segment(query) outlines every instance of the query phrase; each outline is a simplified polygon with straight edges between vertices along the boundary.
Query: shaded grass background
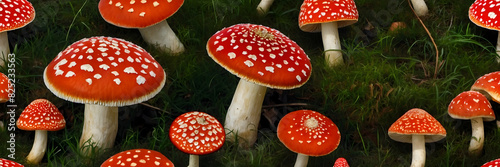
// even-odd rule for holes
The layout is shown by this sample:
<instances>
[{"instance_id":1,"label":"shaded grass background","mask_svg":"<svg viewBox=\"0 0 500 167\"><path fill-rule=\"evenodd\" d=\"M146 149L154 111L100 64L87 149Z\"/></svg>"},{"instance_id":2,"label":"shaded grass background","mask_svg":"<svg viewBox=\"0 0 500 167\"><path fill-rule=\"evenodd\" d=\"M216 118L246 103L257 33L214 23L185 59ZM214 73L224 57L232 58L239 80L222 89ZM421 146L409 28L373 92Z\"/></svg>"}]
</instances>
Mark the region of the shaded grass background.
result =
<instances>
[{"instance_id":1,"label":"shaded grass background","mask_svg":"<svg viewBox=\"0 0 500 167\"><path fill-rule=\"evenodd\" d=\"M289 112L300 109L311 109L325 114L336 123L342 133L342 140L338 149L326 156L310 158L309 166L332 166L336 158L345 157L351 166L409 166L411 159L411 144L396 142L387 137L387 129L394 121L411 108L423 108L439 120L448 132L446 139L426 145L427 153L427 166L478 166L490 160L500 157L500 132L492 121L485 123L485 154L480 157L468 157L467 150L471 134L470 121L454 120L447 115L446 110L451 99L463 91L469 90L475 79L487 73L499 70L499 66L495 61L495 45L497 32L478 27L468 20L467 11L472 2L464 0L426 0L431 12L423 20L436 41L442 62L437 78L433 78L435 55L433 46L427 34L410 10L406 0L355 1L361 18L353 25L340 29L340 33L346 65L332 69L326 68L323 63L321 34L302 32L298 27L297 18L302 1L276 1L266 16L260 17L256 12L257 0L187 0L178 12L167 20L186 47L186 52L178 56L173 56L163 53L144 42L137 30L120 28L109 24L101 18L97 9L97 1L87 0L39 0L32 2L38 12L34 22L24 28L8 33L16 56L16 92L17 116L28 103L38 98L46 98L53 102L65 116L68 124L65 130L49 133L48 152L40 166L98 166L110 156L124 150L136 148L148 148L162 152L178 166L187 166L189 156L177 150L169 141L168 132L170 122L182 113L195 110L206 112L222 121L239 79L223 69L207 56L205 46L208 39L218 30L239 23L251 23L264 25L277 29L298 43L311 58L314 70L310 80L301 88L283 91L269 89L264 104L264 112L275 113L277 119ZM54 96L43 84L42 72L46 65L62 50L75 41L92 36L111 36L125 39L141 46L150 52L163 67L168 75L167 84L157 96L146 102L158 110L141 104L120 108L120 126L115 146L110 150L85 157L80 154L77 147L81 133L83 117L83 105L71 103ZM263 116L257 144L252 149L239 149L229 142L217 153L200 157L202 166L293 166L296 155L281 144L277 138L273 127L277 122L268 122ZM25 163L24 158L31 148L34 132L16 130L16 161ZM408 27L395 33L386 32L392 21L404 21ZM9 118L2 112L8 109L1 105L0 119L7 123ZM9 133L4 131L0 133L0 141L7 141ZM5 149L0 149L0 157L6 157L9 152ZM307 103L303 105L271 106L277 104L282 104ZM8 147L7 142L2 142L0 148Z\"/></svg>"}]
</instances>

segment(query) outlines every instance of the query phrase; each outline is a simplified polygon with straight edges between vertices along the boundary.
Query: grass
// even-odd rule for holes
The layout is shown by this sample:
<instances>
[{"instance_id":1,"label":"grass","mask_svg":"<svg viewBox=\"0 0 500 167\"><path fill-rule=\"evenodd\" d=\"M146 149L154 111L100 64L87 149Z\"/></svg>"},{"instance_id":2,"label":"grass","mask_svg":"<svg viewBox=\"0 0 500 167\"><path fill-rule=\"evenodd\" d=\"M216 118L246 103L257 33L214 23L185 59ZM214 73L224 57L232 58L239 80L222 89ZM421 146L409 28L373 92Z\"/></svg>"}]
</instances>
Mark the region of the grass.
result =
<instances>
[{"instance_id":1,"label":"grass","mask_svg":"<svg viewBox=\"0 0 500 167\"><path fill-rule=\"evenodd\" d=\"M169 141L168 130L171 122L180 114L195 110L210 113L222 122L239 79L223 69L207 56L205 47L207 39L220 29L239 23L262 24L279 30L299 44L310 57L314 69L310 80L301 88L290 90L268 90L263 111L275 113L278 120L287 113L299 109L310 109L323 113L336 123L342 135L340 146L329 155L310 158L308 166L332 166L336 158L345 157L351 166L409 166L411 159L411 144L395 142L387 136L387 129L393 122L411 108L422 108L434 116L446 128L448 135L443 141L427 144L427 166L478 166L490 160L500 158L500 131L493 122L485 122L485 154L479 157L471 157L466 154L471 134L470 121L455 120L446 115L447 105L460 92L468 90L475 80L486 73L500 70L495 58L496 32L478 27L468 20L467 11L471 1L461 0L427 0L431 15L422 18L438 46L440 63L437 77L433 78L435 63L435 49L424 29L412 13L406 0L355 1L361 17L357 23L339 30L346 62L345 66L329 69L323 64L321 34L303 32L298 28L297 21L301 1L276 1L266 16L260 17L255 10L258 0L220 0L186 1L180 10L167 20L186 47L186 52L178 56L165 54L144 42L137 30L119 28L105 22L98 13L96 1L84 0L41 0L32 2L37 10L37 18L29 26L8 33L16 56L16 99L17 117L28 103L38 98L47 98L60 108L67 121L66 129L56 132L50 132L47 153L40 166L98 166L110 156L124 150L136 148L148 148L162 152L178 166L187 166L188 155L177 150ZM158 95L146 102L154 108L139 104L120 108L120 123L116 143L112 149L95 153L88 157L82 155L77 147L83 124L83 105L71 103L54 96L44 85L41 73L47 64L62 50L75 41L92 36L111 36L126 39L147 49L164 68L168 76L166 85ZM229 142L218 152L200 157L202 166L265 166L293 166L296 155L279 142L274 131L278 121L270 122L262 117L258 140L255 146L249 149L242 149ZM16 130L16 161L25 163L25 157L31 149L34 132ZM395 33L386 31L393 21L404 21L408 27ZM0 106L0 119L8 124L7 106ZM1 131L0 142L9 140L8 131ZM7 157L9 151L0 149L0 157ZM8 147L7 142L1 142L0 148Z\"/></svg>"}]
</instances>

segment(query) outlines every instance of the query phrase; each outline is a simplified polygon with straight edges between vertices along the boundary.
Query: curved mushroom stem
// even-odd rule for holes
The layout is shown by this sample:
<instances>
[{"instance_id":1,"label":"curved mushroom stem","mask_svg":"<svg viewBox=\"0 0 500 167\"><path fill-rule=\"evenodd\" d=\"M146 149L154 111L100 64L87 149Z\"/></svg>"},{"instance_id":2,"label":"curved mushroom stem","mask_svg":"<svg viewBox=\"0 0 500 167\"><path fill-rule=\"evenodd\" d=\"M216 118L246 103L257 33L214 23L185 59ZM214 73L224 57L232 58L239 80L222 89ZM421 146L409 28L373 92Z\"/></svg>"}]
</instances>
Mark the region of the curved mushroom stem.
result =
<instances>
[{"instance_id":1,"label":"curved mushroom stem","mask_svg":"<svg viewBox=\"0 0 500 167\"><path fill-rule=\"evenodd\" d=\"M484 140L484 132L483 119L481 118L473 118L472 120L471 118L472 136L469 148L469 154L473 156L478 156L482 153Z\"/></svg>"},{"instance_id":2,"label":"curved mushroom stem","mask_svg":"<svg viewBox=\"0 0 500 167\"><path fill-rule=\"evenodd\" d=\"M198 155L190 154L189 163L188 167L199 167L199 157Z\"/></svg>"},{"instance_id":3,"label":"curved mushroom stem","mask_svg":"<svg viewBox=\"0 0 500 167\"><path fill-rule=\"evenodd\" d=\"M143 38L147 43L155 45L164 51L170 53L174 54L178 54L183 53L185 49L184 46L168 24L166 20L163 21L158 23L152 26L151 26L144 28L139 29L140 32Z\"/></svg>"},{"instance_id":4,"label":"curved mushroom stem","mask_svg":"<svg viewBox=\"0 0 500 167\"><path fill-rule=\"evenodd\" d=\"M47 141L47 131L45 130L36 130L35 133L35 137L33 145L31 150L27 157L27 161L31 164L32 164L36 165L40 163L44 156L46 151Z\"/></svg>"},{"instance_id":5,"label":"curved mushroom stem","mask_svg":"<svg viewBox=\"0 0 500 167\"><path fill-rule=\"evenodd\" d=\"M275 0L261 0L257 7L257 11L259 15L263 15L267 13L268 12L270 7L274 1Z\"/></svg>"},{"instance_id":6,"label":"curved mushroom stem","mask_svg":"<svg viewBox=\"0 0 500 167\"><path fill-rule=\"evenodd\" d=\"M226 141L238 142L241 147L246 148L253 145L257 138L257 132L259 123L261 116L261 111L262 105L267 87L251 83L241 78L236 89L231 103L228 109L224 125L225 129L229 132L226 137Z\"/></svg>"},{"instance_id":7,"label":"curved mushroom stem","mask_svg":"<svg viewBox=\"0 0 500 167\"><path fill-rule=\"evenodd\" d=\"M295 165L293 166L296 167L306 167L307 165L309 156L304 154L298 153Z\"/></svg>"},{"instance_id":8,"label":"curved mushroom stem","mask_svg":"<svg viewBox=\"0 0 500 167\"><path fill-rule=\"evenodd\" d=\"M419 16L423 16L427 15L428 11L428 9L426 4L424 0L411 0L411 2L416 14Z\"/></svg>"},{"instance_id":9,"label":"curved mushroom stem","mask_svg":"<svg viewBox=\"0 0 500 167\"><path fill-rule=\"evenodd\" d=\"M331 22L327 23L322 23L321 26L322 39L324 47L325 53L325 60L327 64L329 67L333 67L341 65L343 65L343 59L342 55L340 42L337 22Z\"/></svg>"},{"instance_id":10,"label":"curved mushroom stem","mask_svg":"<svg viewBox=\"0 0 500 167\"><path fill-rule=\"evenodd\" d=\"M90 154L91 147L95 147L103 149L111 148L114 144L115 139L117 134L118 126L118 107L110 107L99 105L85 104L84 119L84 125L80 142L80 146L84 154Z\"/></svg>"},{"instance_id":11,"label":"curved mushroom stem","mask_svg":"<svg viewBox=\"0 0 500 167\"><path fill-rule=\"evenodd\" d=\"M411 167L424 167L426 158L425 142L425 138L424 135L412 135L412 160Z\"/></svg>"},{"instance_id":12,"label":"curved mushroom stem","mask_svg":"<svg viewBox=\"0 0 500 167\"><path fill-rule=\"evenodd\" d=\"M497 56L496 58L498 64L499 62L500 64L500 31L497 38L496 50Z\"/></svg>"},{"instance_id":13,"label":"curved mushroom stem","mask_svg":"<svg viewBox=\"0 0 500 167\"><path fill-rule=\"evenodd\" d=\"M3 31L5 32L0 32L0 67L5 67L5 63L7 60L8 55L10 52L9 44L8 40L8 36L7 32Z\"/></svg>"}]
</instances>

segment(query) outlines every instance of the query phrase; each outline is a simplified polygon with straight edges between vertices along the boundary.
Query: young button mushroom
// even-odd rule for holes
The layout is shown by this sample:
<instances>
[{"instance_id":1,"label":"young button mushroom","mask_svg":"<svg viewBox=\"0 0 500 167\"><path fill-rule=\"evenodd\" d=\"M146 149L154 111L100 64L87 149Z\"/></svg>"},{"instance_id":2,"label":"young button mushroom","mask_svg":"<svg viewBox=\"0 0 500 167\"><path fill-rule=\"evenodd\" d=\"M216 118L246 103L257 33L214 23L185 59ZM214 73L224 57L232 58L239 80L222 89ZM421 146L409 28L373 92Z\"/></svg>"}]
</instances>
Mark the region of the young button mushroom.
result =
<instances>
[{"instance_id":1,"label":"young button mushroom","mask_svg":"<svg viewBox=\"0 0 500 167\"><path fill-rule=\"evenodd\" d=\"M106 149L113 146L116 136L118 128L118 107L136 104L147 100L155 96L163 87L165 83L166 75L163 69L157 61L146 51L139 46L122 39L107 37L92 37L83 39L74 43L58 54L56 58L49 63L45 70L43 75L45 84L51 92L60 98L73 102L85 104L84 119L84 125L80 142L80 146L86 150L88 145L94 145L98 148Z\"/></svg>"},{"instance_id":2,"label":"young button mushroom","mask_svg":"<svg viewBox=\"0 0 500 167\"><path fill-rule=\"evenodd\" d=\"M212 153L218 150L223 146L225 139L225 135L224 128L220 122L215 118L207 113L194 111L192 112L184 113L176 118L171 125L170 128L169 134L171 142L180 150L185 153L190 154L189 163L188 167L199 167L199 155L204 155Z\"/></svg>"},{"instance_id":3,"label":"young button mushroom","mask_svg":"<svg viewBox=\"0 0 500 167\"><path fill-rule=\"evenodd\" d=\"M121 152L114 155L101 164L101 167L117 167L121 166L140 167L174 167L174 165L169 159L159 152L153 150L145 149L133 149Z\"/></svg>"},{"instance_id":4,"label":"young button mushroom","mask_svg":"<svg viewBox=\"0 0 500 167\"><path fill-rule=\"evenodd\" d=\"M470 6L468 14L469 15L469 19L475 24L481 27L492 30L496 31L500 31L500 22L499 22L497 17L500 13L500 2L498 1L486 0L475 0L473 4ZM497 39L496 49L497 55L497 62L500 63L500 34L499 32Z\"/></svg>"},{"instance_id":5,"label":"young button mushroom","mask_svg":"<svg viewBox=\"0 0 500 167\"><path fill-rule=\"evenodd\" d=\"M338 32L338 28L344 27L355 23L358 19L358 12L354 0L339 0L335 1L327 0L305 0L301 6L299 16L299 26L302 31L309 32L322 32L322 38L326 63L330 67L338 66L344 64L341 49L340 41Z\"/></svg>"},{"instance_id":6,"label":"young button mushroom","mask_svg":"<svg viewBox=\"0 0 500 167\"><path fill-rule=\"evenodd\" d=\"M184 46L170 27L167 22L166 19L173 15L183 4L184 0L170 0L166 1L156 0L100 0L98 7L101 15L105 21L116 26L124 28L138 28L143 38L147 43L155 45L159 48L168 53L177 54L184 52Z\"/></svg>"},{"instance_id":7,"label":"young button mushroom","mask_svg":"<svg viewBox=\"0 0 500 167\"><path fill-rule=\"evenodd\" d=\"M266 87L281 89L291 89L299 87L306 83L310 76L312 68L308 57L300 46L277 30L262 25L246 24L237 24L219 31L210 38L207 43L207 50L208 54L214 61L233 74L241 78L227 112L224 126L230 133L226 138L231 141L236 141L236 137L238 137L239 146L248 147L253 145L257 138L257 130L261 116L261 110L266 91Z\"/></svg>"},{"instance_id":8,"label":"young button mushroom","mask_svg":"<svg viewBox=\"0 0 500 167\"><path fill-rule=\"evenodd\" d=\"M307 165L309 156L321 156L329 154L337 148L340 142L341 136L337 126L327 117L315 111L309 110L299 110L297 111L291 112L285 115L280 121L277 128L277 135L280 141L291 151L298 153L296 162L294 167L306 167Z\"/></svg>"},{"instance_id":9,"label":"young button mushroom","mask_svg":"<svg viewBox=\"0 0 500 167\"><path fill-rule=\"evenodd\" d=\"M492 72L484 75L477 79L473 85L471 86L471 90L480 92L482 94L489 100L492 100L497 103L500 103L500 71L496 71L498 72ZM497 128L500 128L500 120L497 119Z\"/></svg>"},{"instance_id":10,"label":"young button mushroom","mask_svg":"<svg viewBox=\"0 0 500 167\"><path fill-rule=\"evenodd\" d=\"M45 99L37 99L30 103L24 110L19 117L17 121L17 127L22 130L26 130L30 131L35 130L35 137L33 145L31 151L27 157L27 161L32 164L39 164L45 154L47 145L47 131L56 131L60 130L64 128L66 123L63 115L59 112L58 108L49 101Z\"/></svg>"},{"instance_id":11,"label":"young button mushroom","mask_svg":"<svg viewBox=\"0 0 500 167\"><path fill-rule=\"evenodd\" d=\"M470 119L472 128L472 137L470 143L469 150L469 154L476 156L480 155L482 153L484 140L484 132L483 121L491 121L495 120L495 116L491 105L486 97L480 93L476 91L467 91L461 93L452 100L448 107L448 113L452 118L457 119Z\"/></svg>"},{"instance_id":12,"label":"young button mushroom","mask_svg":"<svg viewBox=\"0 0 500 167\"><path fill-rule=\"evenodd\" d=\"M335 162L334 166L332 167L349 167L347 160L345 158L339 157L341 158L338 158Z\"/></svg>"},{"instance_id":13,"label":"young button mushroom","mask_svg":"<svg viewBox=\"0 0 500 167\"><path fill-rule=\"evenodd\" d=\"M0 158L0 166L3 167L24 167L24 165L18 163L7 159Z\"/></svg>"},{"instance_id":14,"label":"young button mushroom","mask_svg":"<svg viewBox=\"0 0 500 167\"><path fill-rule=\"evenodd\" d=\"M412 158L411 167L423 167L425 164L426 155L425 150L425 143L434 142L438 141L446 137L446 131L442 125L431 115L424 110L417 108L415 108L408 111L391 125L388 131L389 137L394 140L405 143L412 143Z\"/></svg>"}]
</instances>

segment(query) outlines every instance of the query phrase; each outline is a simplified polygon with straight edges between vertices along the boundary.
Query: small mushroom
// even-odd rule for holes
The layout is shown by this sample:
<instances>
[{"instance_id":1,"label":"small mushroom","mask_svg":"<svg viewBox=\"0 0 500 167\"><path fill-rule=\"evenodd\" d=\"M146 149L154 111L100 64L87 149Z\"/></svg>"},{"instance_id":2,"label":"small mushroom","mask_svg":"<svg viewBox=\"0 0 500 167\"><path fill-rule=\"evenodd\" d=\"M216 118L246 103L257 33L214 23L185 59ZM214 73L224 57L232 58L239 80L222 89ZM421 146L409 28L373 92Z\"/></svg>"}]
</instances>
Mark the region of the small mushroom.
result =
<instances>
[{"instance_id":1,"label":"small mushroom","mask_svg":"<svg viewBox=\"0 0 500 167\"><path fill-rule=\"evenodd\" d=\"M0 166L3 167L23 167L25 166L21 164L7 159L0 158Z\"/></svg>"},{"instance_id":2,"label":"small mushroom","mask_svg":"<svg viewBox=\"0 0 500 167\"><path fill-rule=\"evenodd\" d=\"M334 166L332 167L349 167L347 160L345 158L339 157L341 158L338 158L335 162Z\"/></svg>"},{"instance_id":3,"label":"small mushroom","mask_svg":"<svg viewBox=\"0 0 500 167\"><path fill-rule=\"evenodd\" d=\"M17 127L22 130L28 130L30 131L35 130L35 137L33 145L31 151L27 157L27 161L32 164L39 164L45 154L47 145L47 131L56 131L60 130L64 128L66 123L63 115L59 112L58 108L49 101L45 99L37 99L30 103L24 110L19 117L17 121Z\"/></svg>"},{"instance_id":4,"label":"small mushroom","mask_svg":"<svg viewBox=\"0 0 500 167\"><path fill-rule=\"evenodd\" d=\"M495 71L497 72L492 72L484 75L477 79L471 87L471 90L480 92L482 94L489 100L491 100L497 103L500 103L500 71ZM497 128L500 128L500 120L497 119Z\"/></svg>"},{"instance_id":5,"label":"small mushroom","mask_svg":"<svg viewBox=\"0 0 500 167\"><path fill-rule=\"evenodd\" d=\"M100 167L118 167L122 166L139 167L174 167L174 164L164 155L157 151L146 149L132 149L125 151L121 152L114 155L102 163Z\"/></svg>"}]
</instances>

